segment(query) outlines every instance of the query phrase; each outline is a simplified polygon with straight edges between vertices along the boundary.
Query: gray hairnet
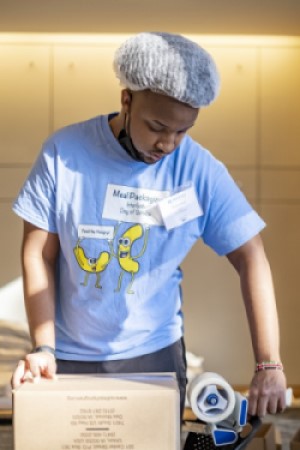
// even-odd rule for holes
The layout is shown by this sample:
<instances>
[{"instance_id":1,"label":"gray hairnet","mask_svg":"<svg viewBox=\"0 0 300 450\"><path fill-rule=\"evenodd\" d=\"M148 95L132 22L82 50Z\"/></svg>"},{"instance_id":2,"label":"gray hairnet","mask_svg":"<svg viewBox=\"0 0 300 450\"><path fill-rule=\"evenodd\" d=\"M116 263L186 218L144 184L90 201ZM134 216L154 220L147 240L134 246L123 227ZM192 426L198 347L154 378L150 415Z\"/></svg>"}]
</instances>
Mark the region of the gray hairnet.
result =
<instances>
[{"instance_id":1,"label":"gray hairnet","mask_svg":"<svg viewBox=\"0 0 300 450\"><path fill-rule=\"evenodd\" d=\"M212 58L207 51L194 42L180 35L158 32L145 32L130 38L123 43L115 53L114 64L114 70L122 85L134 91L146 90L146 89L172 97L195 108L208 105L215 99L219 91L220 83L218 71Z\"/></svg>"}]
</instances>

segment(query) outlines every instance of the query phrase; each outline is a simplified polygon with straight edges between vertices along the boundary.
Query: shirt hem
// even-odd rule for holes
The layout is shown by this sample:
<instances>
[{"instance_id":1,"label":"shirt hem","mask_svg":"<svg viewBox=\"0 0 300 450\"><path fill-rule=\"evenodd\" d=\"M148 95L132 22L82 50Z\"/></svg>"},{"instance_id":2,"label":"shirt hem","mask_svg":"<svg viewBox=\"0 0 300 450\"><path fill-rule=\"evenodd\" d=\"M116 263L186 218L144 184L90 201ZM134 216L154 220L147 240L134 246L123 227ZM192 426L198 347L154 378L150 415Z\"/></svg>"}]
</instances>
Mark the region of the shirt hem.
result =
<instances>
[{"instance_id":1,"label":"shirt hem","mask_svg":"<svg viewBox=\"0 0 300 450\"><path fill-rule=\"evenodd\" d=\"M100 354L96 355L78 354L61 351L56 349L56 358L58 359L72 361L97 362L98 361L110 361L117 360L130 359L152 353L156 352L173 344L181 338L183 334L179 334L169 339L167 339L162 342L160 341L159 345L155 344L151 345L143 345L118 354L102 355Z\"/></svg>"}]
</instances>

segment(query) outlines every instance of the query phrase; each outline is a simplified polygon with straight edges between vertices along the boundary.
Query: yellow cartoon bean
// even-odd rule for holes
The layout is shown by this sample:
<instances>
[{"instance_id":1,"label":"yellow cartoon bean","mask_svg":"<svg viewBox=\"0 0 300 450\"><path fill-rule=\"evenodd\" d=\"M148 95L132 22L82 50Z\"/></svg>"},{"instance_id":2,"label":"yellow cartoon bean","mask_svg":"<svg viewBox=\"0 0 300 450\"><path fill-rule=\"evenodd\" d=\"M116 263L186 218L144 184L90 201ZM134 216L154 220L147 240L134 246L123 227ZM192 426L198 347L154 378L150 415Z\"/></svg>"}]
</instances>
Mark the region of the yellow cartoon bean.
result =
<instances>
[{"instance_id":1,"label":"yellow cartoon bean","mask_svg":"<svg viewBox=\"0 0 300 450\"><path fill-rule=\"evenodd\" d=\"M143 227L138 224L131 227L125 232L123 234L118 241L118 258L119 264L122 270L119 277L118 287L117 287L116 291L120 291L123 276L125 271L126 272L131 274L131 281L127 290L128 293L135 293L131 289L134 279L135 274L139 271L140 264L135 260L139 258L144 254L147 245L148 235L149 229L146 230L143 248L139 254L134 256L132 254L132 247L133 243L143 236Z\"/></svg>"},{"instance_id":2,"label":"yellow cartoon bean","mask_svg":"<svg viewBox=\"0 0 300 450\"><path fill-rule=\"evenodd\" d=\"M91 258L86 256L83 248L79 245L79 241L74 249L73 249L75 257L78 263L82 270L86 272L84 280L81 284L86 286L89 278L90 274L95 273L96 275L96 282L95 286L98 288L101 288L100 281L100 273L105 270L111 258L111 254L105 251L99 254L98 258Z\"/></svg>"}]
</instances>

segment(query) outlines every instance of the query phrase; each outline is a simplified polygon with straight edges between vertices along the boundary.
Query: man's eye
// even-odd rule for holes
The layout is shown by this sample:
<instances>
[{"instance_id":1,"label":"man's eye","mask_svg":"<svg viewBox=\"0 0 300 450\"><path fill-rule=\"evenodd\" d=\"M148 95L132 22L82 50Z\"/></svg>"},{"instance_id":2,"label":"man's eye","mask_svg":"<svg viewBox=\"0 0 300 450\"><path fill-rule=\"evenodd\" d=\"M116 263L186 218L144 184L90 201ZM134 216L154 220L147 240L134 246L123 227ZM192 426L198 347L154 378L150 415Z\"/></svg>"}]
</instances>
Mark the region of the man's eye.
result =
<instances>
[{"instance_id":1,"label":"man's eye","mask_svg":"<svg viewBox=\"0 0 300 450\"><path fill-rule=\"evenodd\" d=\"M150 131L155 132L160 132L163 130L161 128L157 128L152 126L149 126Z\"/></svg>"}]
</instances>

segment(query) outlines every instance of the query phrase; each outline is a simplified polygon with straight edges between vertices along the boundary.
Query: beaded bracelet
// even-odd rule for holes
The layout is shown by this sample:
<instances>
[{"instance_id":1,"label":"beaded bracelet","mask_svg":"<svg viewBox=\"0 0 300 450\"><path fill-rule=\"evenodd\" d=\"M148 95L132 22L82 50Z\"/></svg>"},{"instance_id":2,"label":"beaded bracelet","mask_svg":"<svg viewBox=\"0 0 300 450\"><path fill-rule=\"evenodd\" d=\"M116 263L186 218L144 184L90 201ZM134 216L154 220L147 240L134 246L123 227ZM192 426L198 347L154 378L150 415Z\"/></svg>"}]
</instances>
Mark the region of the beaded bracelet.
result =
<instances>
[{"instance_id":1,"label":"beaded bracelet","mask_svg":"<svg viewBox=\"0 0 300 450\"><path fill-rule=\"evenodd\" d=\"M256 363L256 367L255 372L258 372L264 370L279 370L284 371L283 366L281 362L271 361L262 361L264 362Z\"/></svg>"}]
</instances>

